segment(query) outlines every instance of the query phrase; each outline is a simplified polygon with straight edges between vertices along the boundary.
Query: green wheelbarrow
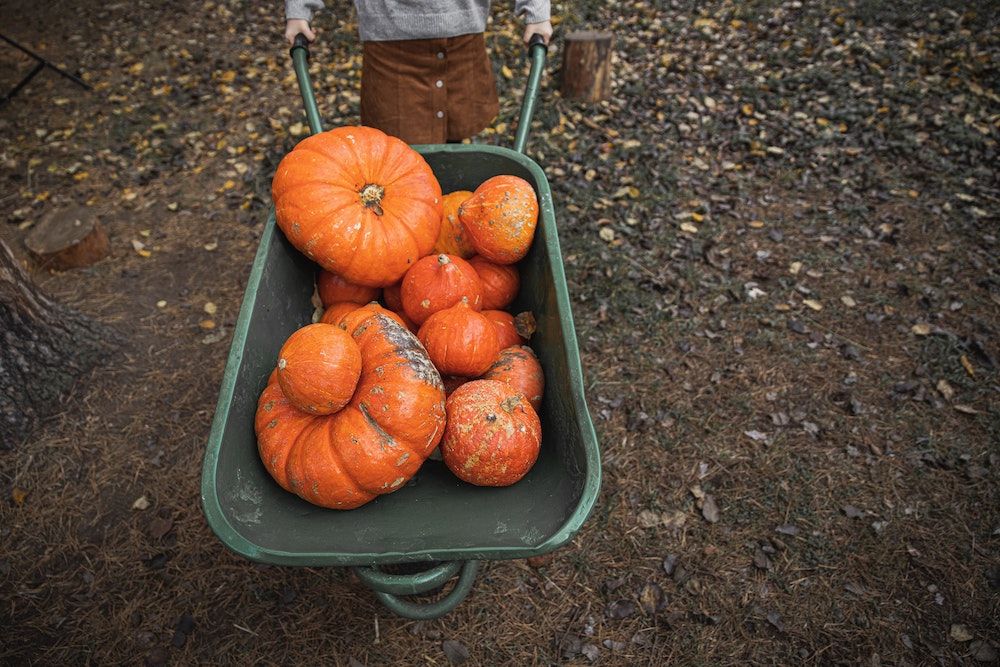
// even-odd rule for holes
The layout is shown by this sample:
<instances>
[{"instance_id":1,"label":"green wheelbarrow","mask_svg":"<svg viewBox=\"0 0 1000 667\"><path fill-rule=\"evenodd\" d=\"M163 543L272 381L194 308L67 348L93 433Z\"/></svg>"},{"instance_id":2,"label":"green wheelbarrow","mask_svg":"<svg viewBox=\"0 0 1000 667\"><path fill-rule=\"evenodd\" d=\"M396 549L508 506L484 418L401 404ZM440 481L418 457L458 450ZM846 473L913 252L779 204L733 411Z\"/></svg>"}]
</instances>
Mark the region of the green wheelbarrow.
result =
<instances>
[{"instance_id":1,"label":"green wheelbarrow","mask_svg":"<svg viewBox=\"0 0 1000 667\"><path fill-rule=\"evenodd\" d=\"M538 462L520 482L507 488L476 487L459 480L438 461L428 460L408 485L354 510L340 511L316 507L279 488L259 460L253 424L257 403L284 339L311 320L316 265L291 246L276 226L273 210L267 221L251 271L234 335L203 465L201 501L209 526L227 548L253 561L291 566L349 566L387 608L408 619L438 618L455 608L470 592L481 560L515 559L543 555L567 543L580 528L595 504L601 480L598 444L584 396L584 385L558 240L551 192L542 168L523 154L546 54L543 43L530 46L531 66L514 150L492 146L452 144L414 146L432 168L444 192L472 190L488 178L502 174L517 175L534 185L540 204L540 218L533 246L521 265L521 290L511 312L532 311L538 327L530 342L545 372L546 389L540 414L544 436ZM301 36L291 52L312 133L322 131L307 69L307 44ZM432 603L422 603L400 597L438 590L457 574L459 580L449 592ZM414 574L391 574L380 569L381 565L426 564L427 568Z\"/></svg>"}]
</instances>

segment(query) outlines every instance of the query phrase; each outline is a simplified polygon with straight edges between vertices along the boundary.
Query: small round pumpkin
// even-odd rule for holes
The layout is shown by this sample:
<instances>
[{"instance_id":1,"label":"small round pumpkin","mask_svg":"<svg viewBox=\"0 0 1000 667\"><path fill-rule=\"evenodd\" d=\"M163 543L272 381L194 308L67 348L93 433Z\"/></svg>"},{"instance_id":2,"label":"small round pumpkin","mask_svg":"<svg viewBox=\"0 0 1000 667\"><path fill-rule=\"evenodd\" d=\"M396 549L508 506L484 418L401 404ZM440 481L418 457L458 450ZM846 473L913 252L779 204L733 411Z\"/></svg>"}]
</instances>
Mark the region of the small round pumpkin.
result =
<instances>
[{"instance_id":1,"label":"small round pumpkin","mask_svg":"<svg viewBox=\"0 0 1000 667\"><path fill-rule=\"evenodd\" d=\"M470 191L461 190L443 195L443 210L441 227L437 241L432 251L435 254L449 254L459 256L467 260L474 255L475 251L467 237L467 233L458 216L458 209L461 204L474 194Z\"/></svg>"},{"instance_id":2,"label":"small round pumpkin","mask_svg":"<svg viewBox=\"0 0 1000 667\"><path fill-rule=\"evenodd\" d=\"M342 301L327 305L319 322L329 324L338 325L343 316L359 308L360 304L348 301Z\"/></svg>"},{"instance_id":3,"label":"small round pumpkin","mask_svg":"<svg viewBox=\"0 0 1000 667\"><path fill-rule=\"evenodd\" d=\"M361 379L349 404L335 414L319 416L300 411L286 398L274 372L258 403L255 424L259 453L266 469L281 487L323 508L350 509L363 505L378 496L401 489L438 445L445 426L445 397L440 377L415 337L385 315L358 310L346 316L340 327L355 341L362 357Z\"/></svg>"},{"instance_id":4,"label":"small round pumpkin","mask_svg":"<svg viewBox=\"0 0 1000 667\"><path fill-rule=\"evenodd\" d=\"M353 395L360 376L362 363L360 352L356 343L345 331L336 326L324 323L317 323L303 327L292 334L281 348L277 365L277 379L285 396L299 409L314 415L326 415L339 411L348 403Z\"/></svg>"},{"instance_id":5,"label":"small round pumpkin","mask_svg":"<svg viewBox=\"0 0 1000 667\"><path fill-rule=\"evenodd\" d=\"M490 320L495 326L497 331L500 350L513 346L517 346L526 342L518 333L514 316L502 310L485 310L481 313Z\"/></svg>"},{"instance_id":6,"label":"small round pumpkin","mask_svg":"<svg viewBox=\"0 0 1000 667\"><path fill-rule=\"evenodd\" d=\"M519 273L517 267L513 265L505 265L494 263L481 256L476 256L469 260L469 264L473 267L480 279L482 286L482 310L501 310L507 307L517 295L520 286Z\"/></svg>"},{"instance_id":7,"label":"small round pumpkin","mask_svg":"<svg viewBox=\"0 0 1000 667\"><path fill-rule=\"evenodd\" d=\"M317 278L317 290L321 301L325 307L338 302L353 302L359 304L365 304L379 298L380 292L379 288L357 285L348 282L337 274L321 269Z\"/></svg>"},{"instance_id":8,"label":"small round pumpkin","mask_svg":"<svg viewBox=\"0 0 1000 667\"><path fill-rule=\"evenodd\" d=\"M418 325L422 325L432 314L457 304L461 299L466 298L470 307L477 311L481 309L481 283L477 273L468 262L454 255L440 254L425 257L416 262L403 279L400 293L404 312Z\"/></svg>"},{"instance_id":9,"label":"small round pumpkin","mask_svg":"<svg viewBox=\"0 0 1000 667\"><path fill-rule=\"evenodd\" d=\"M326 269L357 285L380 287L397 282L415 261L430 252L438 236L442 212L442 195L439 183L424 158L401 140L372 127L340 127L305 138L281 160L271 183L277 224L294 247Z\"/></svg>"},{"instance_id":10,"label":"small round pumpkin","mask_svg":"<svg viewBox=\"0 0 1000 667\"><path fill-rule=\"evenodd\" d=\"M509 486L523 478L538 458L542 437L540 420L527 399L508 384L495 380L474 380L466 383L454 390L446 402L447 422L441 450L445 464L455 475L467 482L481 486Z\"/></svg>"},{"instance_id":11,"label":"small round pumpkin","mask_svg":"<svg viewBox=\"0 0 1000 667\"><path fill-rule=\"evenodd\" d=\"M469 307L467 300L463 299L458 305L433 313L419 329L418 337L436 368L444 375L455 375L465 377L477 377L486 371L496 358L500 350L495 325L483 315Z\"/></svg>"},{"instance_id":12,"label":"small round pumpkin","mask_svg":"<svg viewBox=\"0 0 1000 667\"><path fill-rule=\"evenodd\" d=\"M526 397L529 401L536 413L540 411L544 389L544 374L541 366L533 351L528 346L517 346L503 349L499 354L496 360L481 378L503 381L510 385L519 393Z\"/></svg>"},{"instance_id":13,"label":"small round pumpkin","mask_svg":"<svg viewBox=\"0 0 1000 667\"><path fill-rule=\"evenodd\" d=\"M489 260L501 264L511 264L520 260L527 254L533 240L539 212L537 197L533 188L527 181L516 176L502 175L490 178L479 186L471 197L459 207L459 217L469 233L470 240L477 253Z\"/></svg>"}]
</instances>

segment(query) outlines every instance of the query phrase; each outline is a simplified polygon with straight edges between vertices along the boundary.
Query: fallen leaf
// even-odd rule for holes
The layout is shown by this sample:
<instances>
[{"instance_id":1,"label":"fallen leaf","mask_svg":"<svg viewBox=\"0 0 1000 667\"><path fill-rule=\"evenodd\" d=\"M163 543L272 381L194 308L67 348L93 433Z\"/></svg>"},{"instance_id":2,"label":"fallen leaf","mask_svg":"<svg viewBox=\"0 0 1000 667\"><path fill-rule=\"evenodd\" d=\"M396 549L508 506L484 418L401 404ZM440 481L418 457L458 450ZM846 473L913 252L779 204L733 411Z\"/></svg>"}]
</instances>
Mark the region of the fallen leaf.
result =
<instances>
[{"instance_id":1,"label":"fallen leaf","mask_svg":"<svg viewBox=\"0 0 1000 667\"><path fill-rule=\"evenodd\" d=\"M159 300L156 304L157 307L162 309L162 308L166 307L167 303L167 301L163 300Z\"/></svg>"},{"instance_id":2,"label":"fallen leaf","mask_svg":"<svg viewBox=\"0 0 1000 667\"><path fill-rule=\"evenodd\" d=\"M647 509L640 512L638 516L638 522L641 528L651 528L660 525L662 521L660 513Z\"/></svg>"},{"instance_id":3,"label":"fallen leaf","mask_svg":"<svg viewBox=\"0 0 1000 667\"><path fill-rule=\"evenodd\" d=\"M645 585L640 593L639 600L640 606L645 614L652 616L661 611L666 606L666 598L661 587L658 584L650 582Z\"/></svg>"},{"instance_id":4,"label":"fallen leaf","mask_svg":"<svg viewBox=\"0 0 1000 667\"><path fill-rule=\"evenodd\" d=\"M151 520L148 526L149 534L155 539L160 539L169 533L173 526L172 518L164 517L156 517Z\"/></svg>"},{"instance_id":5,"label":"fallen leaf","mask_svg":"<svg viewBox=\"0 0 1000 667\"><path fill-rule=\"evenodd\" d=\"M744 431L744 434L753 440L758 441L764 441L768 439L768 434L755 430L751 430L749 431Z\"/></svg>"},{"instance_id":6,"label":"fallen leaf","mask_svg":"<svg viewBox=\"0 0 1000 667\"><path fill-rule=\"evenodd\" d=\"M964 353L960 358L960 362L967 373L971 377L975 377L975 371L973 366L967 356Z\"/></svg>"},{"instance_id":7,"label":"fallen leaf","mask_svg":"<svg viewBox=\"0 0 1000 667\"><path fill-rule=\"evenodd\" d=\"M850 518L859 518L863 516L864 512L858 508L852 505L846 505L842 507L843 514Z\"/></svg>"},{"instance_id":8,"label":"fallen leaf","mask_svg":"<svg viewBox=\"0 0 1000 667\"><path fill-rule=\"evenodd\" d=\"M617 600L608 604L604 612L608 618L618 620L624 619L634 615L637 611L637 606L632 602L628 600Z\"/></svg>"},{"instance_id":9,"label":"fallen leaf","mask_svg":"<svg viewBox=\"0 0 1000 667\"><path fill-rule=\"evenodd\" d=\"M212 302L206 302L203 307L204 312L210 315L214 315L217 311L217 306Z\"/></svg>"},{"instance_id":10,"label":"fallen leaf","mask_svg":"<svg viewBox=\"0 0 1000 667\"><path fill-rule=\"evenodd\" d=\"M793 275L797 275L801 271L803 264L799 261L794 261L789 266L789 273Z\"/></svg>"},{"instance_id":11,"label":"fallen leaf","mask_svg":"<svg viewBox=\"0 0 1000 667\"><path fill-rule=\"evenodd\" d=\"M470 652L464 644L454 640L444 640L442 643L442 650L451 665L461 664L468 660L470 656Z\"/></svg>"},{"instance_id":12,"label":"fallen leaf","mask_svg":"<svg viewBox=\"0 0 1000 667\"><path fill-rule=\"evenodd\" d=\"M936 387L937 391L941 394L944 399L950 401L954 395L954 390L951 386L946 380L942 378L937 382Z\"/></svg>"},{"instance_id":13,"label":"fallen leaf","mask_svg":"<svg viewBox=\"0 0 1000 667\"><path fill-rule=\"evenodd\" d=\"M205 319L200 322L199 325L202 328L207 330L214 329L216 325L214 321L210 319Z\"/></svg>"},{"instance_id":14,"label":"fallen leaf","mask_svg":"<svg viewBox=\"0 0 1000 667\"><path fill-rule=\"evenodd\" d=\"M919 336L928 336L931 332L931 328L929 324L923 323L919 323L912 326L911 329L912 333Z\"/></svg>"},{"instance_id":15,"label":"fallen leaf","mask_svg":"<svg viewBox=\"0 0 1000 667\"><path fill-rule=\"evenodd\" d=\"M840 300L843 304L848 307L854 307L857 305L855 300L849 295L843 295Z\"/></svg>"},{"instance_id":16,"label":"fallen leaf","mask_svg":"<svg viewBox=\"0 0 1000 667\"><path fill-rule=\"evenodd\" d=\"M806 299L802 301L806 306L815 311L819 311L823 309L823 307L821 303L815 300L810 299Z\"/></svg>"},{"instance_id":17,"label":"fallen leaf","mask_svg":"<svg viewBox=\"0 0 1000 667\"><path fill-rule=\"evenodd\" d=\"M29 493L29 491L22 489L18 487L14 487L11 492L12 498L19 507L23 505L26 498Z\"/></svg>"},{"instance_id":18,"label":"fallen leaf","mask_svg":"<svg viewBox=\"0 0 1000 667\"><path fill-rule=\"evenodd\" d=\"M974 637L972 634L964 624L952 624L949 633L950 638L958 642L966 642L971 641Z\"/></svg>"},{"instance_id":19,"label":"fallen leaf","mask_svg":"<svg viewBox=\"0 0 1000 667\"><path fill-rule=\"evenodd\" d=\"M972 407L967 405L957 404L953 406L956 411L966 414L972 415L979 414L979 411Z\"/></svg>"},{"instance_id":20,"label":"fallen leaf","mask_svg":"<svg viewBox=\"0 0 1000 667\"><path fill-rule=\"evenodd\" d=\"M610 227L605 226L600 228L599 233L600 238L606 242L610 243L615 240L615 235L614 230Z\"/></svg>"},{"instance_id":21,"label":"fallen leaf","mask_svg":"<svg viewBox=\"0 0 1000 667\"><path fill-rule=\"evenodd\" d=\"M768 622L780 632L785 632L785 627L781 615L776 612L772 611L767 613L766 618Z\"/></svg>"},{"instance_id":22,"label":"fallen leaf","mask_svg":"<svg viewBox=\"0 0 1000 667\"><path fill-rule=\"evenodd\" d=\"M132 509L143 511L147 509L151 505L145 495L140 497L136 499L132 505Z\"/></svg>"},{"instance_id":23,"label":"fallen leaf","mask_svg":"<svg viewBox=\"0 0 1000 667\"><path fill-rule=\"evenodd\" d=\"M501 73L503 77L509 80L513 78L513 73L509 67L503 64L501 68Z\"/></svg>"},{"instance_id":24,"label":"fallen leaf","mask_svg":"<svg viewBox=\"0 0 1000 667\"><path fill-rule=\"evenodd\" d=\"M704 497L702 504L702 514L705 520L711 523L716 523L719 519L719 510L713 495L709 494Z\"/></svg>"},{"instance_id":25,"label":"fallen leaf","mask_svg":"<svg viewBox=\"0 0 1000 667\"><path fill-rule=\"evenodd\" d=\"M694 234L698 232L698 228L694 225L687 222L682 222L680 226L681 231L688 233Z\"/></svg>"},{"instance_id":26,"label":"fallen leaf","mask_svg":"<svg viewBox=\"0 0 1000 667\"><path fill-rule=\"evenodd\" d=\"M217 249L218 245L217 241L214 241L207 243L203 246L206 251L213 251Z\"/></svg>"}]
</instances>

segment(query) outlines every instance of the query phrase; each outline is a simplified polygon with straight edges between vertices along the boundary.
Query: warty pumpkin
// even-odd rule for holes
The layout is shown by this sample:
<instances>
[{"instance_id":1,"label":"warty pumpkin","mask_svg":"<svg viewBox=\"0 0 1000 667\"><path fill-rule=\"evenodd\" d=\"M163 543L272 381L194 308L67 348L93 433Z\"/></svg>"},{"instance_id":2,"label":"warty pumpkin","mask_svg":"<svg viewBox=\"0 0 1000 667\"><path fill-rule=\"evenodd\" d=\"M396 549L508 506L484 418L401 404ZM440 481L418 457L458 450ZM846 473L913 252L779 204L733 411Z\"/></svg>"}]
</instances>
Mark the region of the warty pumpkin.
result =
<instances>
[{"instance_id":1,"label":"warty pumpkin","mask_svg":"<svg viewBox=\"0 0 1000 667\"><path fill-rule=\"evenodd\" d=\"M317 278L317 291L324 307L337 302L353 302L359 304L366 304L380 297L380 288L356 285L347 281L337 274L321 269Z\"/></svg>"},{"instance_id":2,"label":"warty pumpkin","mask_svg":"<svg viewBox=\"0 0 1000 667\"><path fill-rule=\"evenodd\" d=\"M539 208L535 191L527 181L516 176L502 175L493 177L484 182L475 190L474 194L459 207L459 217L469 233L470 240L477 253L489 260L501 264L511 264L523 258L530 248L537 224Z\"/></svg>"},{"instance_id":3,"label":"warty pumpkin","mask_svg":"<svg viewBox=\"0 0 1000 667\"><path fill-rule=\"evenodd\" d=\"M540 411L544 389L544 375L542 367L533 351L528 346L515 346L501 350L496 360L486 372L482 375L480 379L490 379L505 382L510 385L519 393L526 397L536 413Z\"/></svg>"},{"instance_id":4,"label":"warty pumpkin","mask_svg":"<svg viewBox=\"0 0 1000 667\"><path fill-rule=\"evenodd\" d=\"M482 310L501 310L507 307L517 295L520 286L519 271L515 265L506 265L494 263L481 256L475 256L468 261L479 277L482 285Z\"/></svg>"},{"instance_id":5,"label":"warty pumpkin","mask_svg":"<svg viewBox=\"0 0 1000 667\"><path fill-rule=\"evenodd\" d=\"M419 329L418 337L435 366L442 374L466 377L477 377L487 370L500 352L498 337L494 324L481 314L470 308L465 298L459 304L432 314Z\"/></svg>"},{"instance_id":6,"label":"warty pumpkin","mask_svg":"<svg viewBox=\"0 0 1000 667\"><path fill-rule=\"evenodd\" d=\"M299 143L279 163L271 186L277 223L291 243L300 251L326 269L357 285L380 287L397 282L412 264L430 252L438 236L442 212L442 192L427 162L407 144L374 128L364 127L341 127L310 136Z\"/></svg>"},{"instance_id":7,"label":"warty pumpkin","mask_svg":"<svg viewBox=\"0 0 1000 667\"><path fill-rule=\"evenodd\" d=\"M354 340L361 354L362 368L359 383L349 403L342 410L327 416L310 415L290 404L273 372L259 400L255 423L259 452L266 469L280 486L312 503L328 508L349 509L365 504L377 496L398 490L414 475L442 438L445 423L444 392L440 376L414 336L384 314L358 311L346 315L341 326Z\"/></svg>"},{"instance_id":8,"label":"warty pumpkin","mask_svg":"<svg viewBox=\"0 0 1000 667\"><path fill-rule=\"evenodd\" d=\"M482 486L508 486L520 480L536 462L540 449L542 433L539 418L525 397L505 383L495 380L475 380L463 384L452 392L446 401L447 424L441 446L442 457L447 467L463 481Z\"/></svg>"},{"instance_id":9,"label":"warty pumpkin","mask_svg":"<svg viewBox=\"0 0 1000 667\"><path fill-rule=\"evenodd\" d=\"M464 298L474 310L480 310L482 301L481 293L482 289L481 282L477 273L468 262L454 255L440 254L425 257L416 262L403 279L400 293L403 309L407 316L419 326L423 324L432 314L455 305Z\"/></svg>"},{"instance_id":10,"label":"warty pumpkin","mask_svg":"<svg viewBox=\"0 0 1000 667\"><path fill-rule=\"evenodd\" d=\"M472 191L461 190L443 195L443 202L442 222L438 238L432 251L435 254L449 254L468 259L474 255L475 251L468 238L468 234L458 215L458 207L472 195Z\"/></svg>"},{"instance_id":11,"label":"warty pumpkin","mask_svg":"<svg viewBox=\"0 0 1000 667\"><path fill-rule=\"evenodd\" d=\"M314 323L298 329L286 341L280 350L277 365L277 379L284 394L296 408L312 414L325 415L336 412L346 405L354 393L361 371L361 355L356 343L345 331L334 325L323 323Z\"/></svg>"},{"instance_id":12,"label":"warty pumpkin","mask_svg":"<svg viewBox=\"0 0 1000 667\"><path fill-rule=\"evenodd\" d=\"M326 306L320 319L320 322L333 325L337 325L345 315L359 308L360 304L348 301L343 301L330 304Z\"/></svg>"}]
</instances>

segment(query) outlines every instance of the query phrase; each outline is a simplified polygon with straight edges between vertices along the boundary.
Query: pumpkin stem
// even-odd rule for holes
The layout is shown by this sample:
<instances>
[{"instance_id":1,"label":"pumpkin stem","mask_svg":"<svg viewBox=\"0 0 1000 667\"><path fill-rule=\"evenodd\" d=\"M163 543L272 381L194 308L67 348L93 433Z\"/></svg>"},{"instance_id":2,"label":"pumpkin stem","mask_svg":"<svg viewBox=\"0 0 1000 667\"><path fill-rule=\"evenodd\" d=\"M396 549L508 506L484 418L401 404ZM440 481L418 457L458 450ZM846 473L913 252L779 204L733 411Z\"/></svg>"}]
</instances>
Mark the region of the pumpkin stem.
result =
<instances>
[{"instance_id":1,"label":"pumpkin stem","mask_svg":"<svg viewBox=\"0 0 1000 667\"><path fill-rule=\"evenodd\" d=\"M365 185L359 192L361 201L364 206L374 211L377 216L382 216L384 212L381 206L381 200L384 195L384 189L382 186L372 183Z\"/></svg>"},{"instance_id":2,"label":"pumpkin stem","mask_svg":"<svg viewBox=\"0 0 1000 667\"><path fill-rule=\"evenodd\" d=\"M439 265L445 265L451 262L447 255L442 253L443 254L439 254L438 258Z\"/></svg>"}]
</instances>

